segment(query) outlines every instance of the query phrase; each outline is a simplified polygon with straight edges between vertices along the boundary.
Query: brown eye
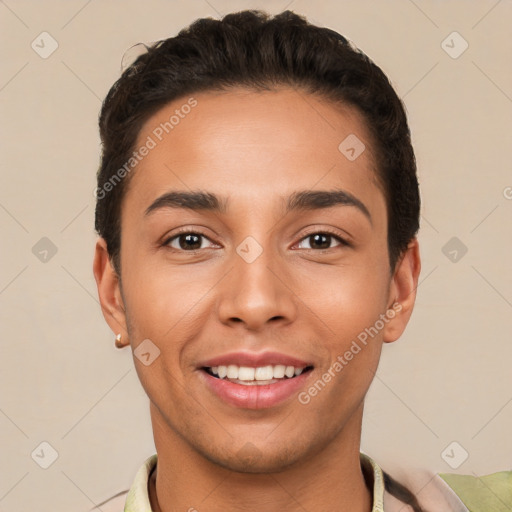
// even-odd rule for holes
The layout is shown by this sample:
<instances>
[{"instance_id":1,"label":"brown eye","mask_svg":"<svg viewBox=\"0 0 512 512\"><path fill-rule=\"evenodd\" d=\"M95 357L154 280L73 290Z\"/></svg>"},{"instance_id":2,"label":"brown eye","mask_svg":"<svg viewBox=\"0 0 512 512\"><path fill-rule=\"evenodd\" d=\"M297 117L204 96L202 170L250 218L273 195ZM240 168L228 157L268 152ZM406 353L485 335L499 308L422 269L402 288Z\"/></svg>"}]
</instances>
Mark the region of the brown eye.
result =
<instances>
[{"instance_id":1,"label":"brown eye","mask_svg":"<svg viewBox=\"0 0 512 512\"><path fill-rule=\"evenodd\" d=\"M173 249L184 251L193 251L198 250L202 248L202 243L203 239L208 240L206 236L199 233L191 232L187 232L185 233L181 233L170 238L164 244L169 246Z\"/></svg>"},{"instance_id":2,"label":"brown eye","mask_svg":"<svg viewBox=\"0 0 512 512\"><path fill-rule=\"evenodd\" d=\"M330 233L324 232L318 232L309 234L302 239L301 243L304 241L308 241L310 247L299 247L301 248L317 250L326 250L335 247L331 245L333 241L337 242L338 246L344 246L349 244L344 240L338 236Z\"/></svg>"}]
</instances>

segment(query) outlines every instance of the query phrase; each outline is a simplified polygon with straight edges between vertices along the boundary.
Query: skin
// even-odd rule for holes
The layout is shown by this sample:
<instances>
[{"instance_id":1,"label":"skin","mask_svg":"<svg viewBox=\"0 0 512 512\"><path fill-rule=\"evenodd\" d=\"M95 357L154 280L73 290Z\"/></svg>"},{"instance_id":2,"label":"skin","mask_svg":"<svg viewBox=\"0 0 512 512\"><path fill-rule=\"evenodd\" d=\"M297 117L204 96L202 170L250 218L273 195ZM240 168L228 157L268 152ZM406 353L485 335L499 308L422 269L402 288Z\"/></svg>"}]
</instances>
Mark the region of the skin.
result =
<instances>
[{"instance_id":1,"label":"skin","mask_svg":"<svg viewBox=\"0 0 512 512\"><path fill-rule=\"evenodd\" d=\"M158 464L148 486L154 511L238 511L371 510L372 496L361 473L359 454L364 399L378 365L382 345L400 338L413 309L420 268L418 240L413 239L392 273L389 267L387 243L387 216L384 195L376 177L370 135L358 111L292 89L282 88L267 93L241 89L193 94L199 104L137 165L121 208L121 281L112 267L103 238L97 240L93 269L106 322L133 350L147 338L160 349L160 356L147 367L134 357L135 368L149 399ZM276 351L314 362L305 389L319 379L365 328L369 327L397 301L402 310L305 406L294 396L274 408L254 410L229 406L206 388L199 377L198 362L232 351ZM297 190L346 190L367 206L372 222L355 206L339 205L318 210L284 213L285 198ZM199 190L228 197L226 213L167 208L143 215L148 206L164 192ZM137 148L185 102L187 98L172 102L153 115L141 129ZM355 161L349 161L337 147L350 134L355 134L367 147ZM249 265L235 250L248 235L256 239L264 252ZM201 248L193 253L179 237L164 245L182 226L190 233L202 232ZM324 233L331 230L352 245L344 245L334 237L316 243L310 233Z\"/></svg>"}]
</instances>

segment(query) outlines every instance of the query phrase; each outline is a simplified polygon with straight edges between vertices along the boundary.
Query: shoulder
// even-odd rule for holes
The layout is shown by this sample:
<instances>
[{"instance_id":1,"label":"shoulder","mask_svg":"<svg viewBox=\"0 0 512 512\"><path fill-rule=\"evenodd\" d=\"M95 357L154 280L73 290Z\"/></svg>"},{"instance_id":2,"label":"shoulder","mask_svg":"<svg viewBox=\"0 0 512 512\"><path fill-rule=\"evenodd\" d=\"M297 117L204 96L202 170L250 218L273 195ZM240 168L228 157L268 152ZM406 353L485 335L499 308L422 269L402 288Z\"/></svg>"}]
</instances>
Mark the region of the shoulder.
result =
<instances>
[{"instance_id":1,"label":"shoulder","mask_svg":"<svg viewBox=\"0 0 512 512\"><path fill-rule=\"evenodd\" d=\"M512 509L512 471L504 471L483 476L464 475L444 473L435 473L417 468L409 469L395 470L390 475L396 480L407 487L417 498L420 505L427 511L474 512L507 512ZM400 504L398 500L386 492L384 496L385 510L394 511L394 502Z\"/></svg>"},{"instance_id":2,"label":"shoulder","mask_svg":"<svg viewBox=\"0 0 512 512\"><path fill-rule=\"evenodd\" d=\"M425 510L431 512L437 511L454 512L470 512L461 499L447 483L437 474L424 470L419 470L410 470L407 474L400 477L394 476L394 478L409 489L416 498L420 506ZM389 493L385 492L384 498L385 510L389 508L390 512L394 510L393 506L402 505L397 510L412 512L412 506L406 509L400 508L404 505Z\"/></svg>"},{"instance_id":3,"label":"shoulder","mask_svg":"<svg viewBox=\"0 0 512 512\"><path fill-rule=\"evenodd\" d=\"M415 502L415 506L426 512L469 512L469 510L457 495L439 475L424 469L399 466L392 462L392 471L384 470L371 458L365 454L361 453L361 467L368 483L373 486L374 503L372 512L414 512L413 506L408 504ZM373 478L371 478L368 463L373 467Z\"/></svg>"},{"instance_id":4,"label":"shoulder","mask_svg":"<svg viewBox=\"0 0 512 512\"><path fill-rule=\"evenodd\" d=\"M142 511L150 511L151 507L148 492L148 480L153 470L156 469L157 459L157 453L147 458L137 472L129 490L122 491L99 504L88 512L124 512L125 510Z\"/></svg>"},{"instance_id":5,"label":"shoulder","mask_svg":"<svg viewBox=\"0 0 512 512\"><path fill-rule=\"evenodd\" d=\"M464 502L471 511L478 512L484 512L490 510L497 512L506 512L512 509L512 470L510 471L503 471L483 476L462 475L454 474L440 474L440 476L457 494Z\"/></svg>"},{"instance_id":6,"label":"shoulder","mask_svg":"<svg viewBox=\"0 0 512 512\"><path fill-rule=\"evenodd\" d=\"M416 498L420 506L425 510L429 512L441 511L446 512L469 512L469 510L454 490L440 475L429 470L411 467L403 468L394 467L392 471L386 472L390 477L400 484L406 487ZM386 489L384 496L384 510L391 512L400 510L402 512L412 512L412 507L408 506L407 507Z\"/></svg>"}]
</instances>

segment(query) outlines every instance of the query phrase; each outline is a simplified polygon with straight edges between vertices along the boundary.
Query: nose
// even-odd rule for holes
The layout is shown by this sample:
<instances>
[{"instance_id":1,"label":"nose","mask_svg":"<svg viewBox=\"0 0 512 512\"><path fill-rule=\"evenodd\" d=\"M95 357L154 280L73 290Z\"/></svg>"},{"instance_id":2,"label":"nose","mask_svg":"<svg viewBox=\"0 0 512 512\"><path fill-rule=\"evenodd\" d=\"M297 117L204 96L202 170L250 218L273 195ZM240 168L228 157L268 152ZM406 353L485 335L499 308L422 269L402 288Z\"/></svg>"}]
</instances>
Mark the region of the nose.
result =
<instances>
[{"instance_id":1,"label":"nose","mask_svg":"<svg viewBox=\"0 0 512 512\"><path fill-rule=\"evenodd\" d=\"M233 268L219 284L218 314L220 321L226 324L242 323L247 330L259 331L267 325L280 323L285 325L294 321L297 314L297 297L293 290L293 286L287 273L280 264L277 258L272 256L269 250L265 250L255 261L248 262L235 253L233 257Z\"/></svg>"}]
</instances>

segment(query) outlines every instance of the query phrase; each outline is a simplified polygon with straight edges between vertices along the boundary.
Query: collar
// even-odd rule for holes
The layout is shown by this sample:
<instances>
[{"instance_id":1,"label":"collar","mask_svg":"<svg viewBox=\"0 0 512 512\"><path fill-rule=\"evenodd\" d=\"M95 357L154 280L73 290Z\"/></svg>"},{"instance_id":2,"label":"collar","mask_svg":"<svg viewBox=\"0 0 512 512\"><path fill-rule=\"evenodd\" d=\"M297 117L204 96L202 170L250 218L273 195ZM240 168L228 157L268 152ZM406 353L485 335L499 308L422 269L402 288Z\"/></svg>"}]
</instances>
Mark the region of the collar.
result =
<instances>
[{"instance_id":1,"label":"collar","mask_svg":"<svg viewBox=\"0 0 512 512\"><path fill-rule=\"evenodd\" d=\"M157 463L157 453L147 458L136 474L132 485L127 495L124 510L124 512L152 512L148 491L148 484L149 478ZM372 512L384 512L384 482L382 470L373 459L361 452L360 457L362 467L370 468L373 473L373 503Z\"/></svg>"}]
</instances>

